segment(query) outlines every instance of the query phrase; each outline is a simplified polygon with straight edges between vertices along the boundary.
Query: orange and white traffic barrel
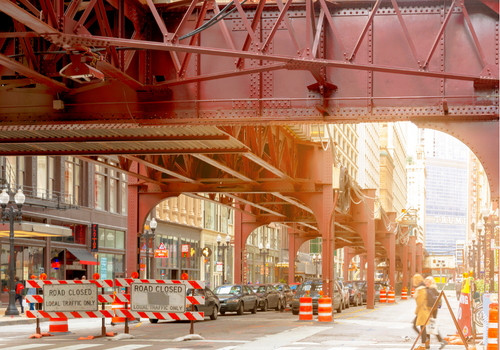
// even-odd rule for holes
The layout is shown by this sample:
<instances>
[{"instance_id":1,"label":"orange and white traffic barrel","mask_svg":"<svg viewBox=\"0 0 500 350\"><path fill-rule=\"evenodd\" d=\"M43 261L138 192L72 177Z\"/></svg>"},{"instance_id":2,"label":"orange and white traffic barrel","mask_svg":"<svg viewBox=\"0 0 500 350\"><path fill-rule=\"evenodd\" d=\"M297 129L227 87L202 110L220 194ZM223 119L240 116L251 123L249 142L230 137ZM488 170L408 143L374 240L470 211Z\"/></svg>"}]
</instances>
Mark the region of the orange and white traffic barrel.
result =
<instances>
[{"instance_id":1,"label":"orange and white traffic barrel","mask_svg":"<svg viewBox=\"0 0 500 350\"><path fill-rule=\"evenodd\" d=\"M312 298L310 297L302 297L298 300L300 300L299 315L299 320L302 321L309 321L313 320L313 313Z\"/></svg>"},{"instance_id":2,"label":"orange and white traffic barrel","mask_svg":"<svg viewBox=\"0 0 500 350\"><path fill-rule=\"evenodd\" d=\"M112 304L112 309L114 312L115 317L112 317L111 324L114 325L112 324L124 323L126 318L124 317L118 317L117 314L116 310L120 309L124 309L124 303L123 303L119 301L115 298L115 299Z\"/></svg>"},{"instance_id":3,"label":"orange and white traffic barrel","mask_svg":"<svg viewBox=\"0 0 500 350\"><path fill-rule=\"evenodd\" d=\"M388 290L387 295L388 296L387 299L387 303L395 303L395 291L391 288L392 289Z\"/></svg>"},{"instance_id":4,"label":"orange and white traffic barrel","mask_svg":"<svg viewBox=\"0 0 500 350\"><path fill-rule=\"evenodd\" d=\"M407 289L405 288L403 288L401 295L401 300L407 300L408 298L407 293Z\"/></svg>"},{"instance_id":5,"label":"orange and white traffic barrel","mask_svg":"<svg viewBox=\"0 0 500 350\"><path fill-rule=\"evenodd\" d=\"M411 297L414 298L414 294L415 292L413 287L412 286L411 293Z\"/></svg>"},{"instance_id":6,"label":"orange and white traffic barrel","mask_svg":"<svg viewBox=\"0 0 500 350\"><path fill-rule=\"evenodd\" d=\"M68 332L68 319L66 318L50 318L49 325L49 332L54 333L64 333Z\"/></svg>"},{"instance_id":7,"label":"orange and white traffic barrel","mask_svg":"<svg viewBox=\"0 0 500 350\"><path fill-rule=\"evenodd\" d=\"M386 297L386 292L385 287L380 290L380 297L379 299L380 303L385 303L387 302Z\"/></svg>"},{"instance_id":8,"label":"orange and white traffic barrel","mask_svg":"<svg viewBox=\"0 0 500 350\"><path fill-rule=\"evenodd\" d=\"M332 320L332 305L331 298L329 297L323 297L318 299L318 321L321 322L331 322Z\"/></svg>"},{"instance_id":9,"label":"orange and white traffic barrel","mask_svg":"<svg viewBox=\"0 0 500 350\"><path fill-rule=\"evenodd\" d=\"M498 311L498 305L494 304L490 304L489 316L488 337L487 350L497 350L498 348L498 316L499 318Z\"/></svg>"}]
</instances>

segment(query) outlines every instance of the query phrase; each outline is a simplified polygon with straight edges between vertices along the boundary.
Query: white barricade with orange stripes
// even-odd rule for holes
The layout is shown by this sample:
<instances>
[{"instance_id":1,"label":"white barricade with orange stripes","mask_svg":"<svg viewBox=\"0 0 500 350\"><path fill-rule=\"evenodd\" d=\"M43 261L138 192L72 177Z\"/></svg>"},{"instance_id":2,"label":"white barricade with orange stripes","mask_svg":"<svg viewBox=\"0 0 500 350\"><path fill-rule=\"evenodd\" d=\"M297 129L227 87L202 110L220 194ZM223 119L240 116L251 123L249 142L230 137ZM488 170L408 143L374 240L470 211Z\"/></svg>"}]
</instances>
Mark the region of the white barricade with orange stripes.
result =
<instances>
[{"instance_id":1,"label":"white barricade with orange stripes","mask_svg":"<svg viewBox=\"0 0 500 350\"><path fill-rule=\"evenodd\" d=\"M136 311L120 309L116 309L115 312L118 317L124 317L145 318L163 320L181 320L200 321L204 320L204 312L187 311L179 313L169 312ZM172 280L139 279L119 278L115 280L115 286L120 287L131 287L133 283L142 284L181 284L191 289L205 289L205 281ZM193 305L201 305L205 303L205 296L186 296L186 303ZM116 296L118 300L129 303L132 301L130 295L122 294L118 293Z\"/></svg>"},{"instance_id":2,"label":"white barricade with orange stripes","mask_svg":"<svg viewBox=\"0 0 500 350\"><path fill-rule=\"evenodd\" d=\"M40 310L27 310L25 315L29 318L58 318L65 319L88 318L109 318L113 316L113 314L107 310L87 311L58 311L48 312ZM65 285L88 284L95 284L99 288L113 287L113 280L83 280L79 281L67 280L27 280L26 283L32 288L38 288L43 289L43 285ZM27 295L25 300L29 303L39 303L43 304L44 299L42 295ZM104 303L113 301L113 295L99 294L98 297L98 302Z\"/></svg>"}]
</instances>

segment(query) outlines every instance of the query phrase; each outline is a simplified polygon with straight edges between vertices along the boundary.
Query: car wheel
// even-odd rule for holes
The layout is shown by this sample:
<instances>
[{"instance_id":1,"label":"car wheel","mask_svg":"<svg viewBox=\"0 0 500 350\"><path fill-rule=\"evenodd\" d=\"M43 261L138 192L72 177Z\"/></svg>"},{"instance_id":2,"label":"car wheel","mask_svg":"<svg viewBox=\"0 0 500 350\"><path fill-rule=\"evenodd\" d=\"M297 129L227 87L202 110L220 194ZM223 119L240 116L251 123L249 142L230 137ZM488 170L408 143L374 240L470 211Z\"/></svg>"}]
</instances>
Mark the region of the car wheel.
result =
<instances>
[{"instance_id":1,"label":"car wheel","mask_svg":"<svg viewBox=\"0 0 500 350\"><path fill-rule=\"evenodd\" d=\"M158 319L149 319L150 323L156 324L157 322L158 324Z\"/></svg>"},{"instance_id":2,"label":"car wheel","mask_svg":"<svg viewBox=\"0 0 500 350\"><path fill-rule=\"evenodd\" d=\"M237 311L238 316L239 315L243 315L244 311L244 306L243 302L241 302Z\"/></svg>"},{"instance_id":3,"label":"car wheel","mask_svg":"<svg viewBox=\"0 0 500 350\"><path fill-rule=\"evenodd\" d=\"M293 310L292 308L292 314L295 315L299 315L299 310Z\"/></svg>"},{"instance_id":4,"label":"car wheel","mask_svg":"<svg viewBox=\"0 0 500 350\"><path fill-rule=\"evenodd\" d=\"M268 308L268 304L267 300L266 300L261 308L261 311L266 312Z\"/></svg>"},{"instance_id":5,"label":"car wheel","mask_svg":"<svg viewBox=\"0 0 500 350\"><path fill-rule=\"evenodd\" d=\"M348 297L346 305L348 309L349 307L350 309L350 304L349 299Z\"/></svg>"},{"instance_id":6,"label":"car wheel","mask_svg":"<svg viewBox=\"0 0 500 350\"><path fill-rule=\"evenodd\" d=\"M281 299L278 299L277 308L276 306L275 310L278 311L281 309Z\"/></svg>"},{"instance_id":7,"label":"car wheel","mask_svg":"<svg viewBox=\"0 0 500 350\"><path fill-rule=\"evenodd\" d=\"M213 307L213 311L211 315L210 314L210 319L213 320L217 320L218 316L218 309L216 305Z\"/></svg>"},{"instance_id":8,"label":"car wheel","mask_svg":"<svg viewBox=\"0 0 500 350\"><path fill-rule=\"evenodd\" d=\"M251 311L252 314L256 314L257 312L258 305L258 301L257 300L253 309Z\"/></svg>"},{"instance_id":9,"label":"car wheel","mask_svg":"<svg viewBox=\"0 0 500 350\"><path fill-rule=\"evenodd\" d=\"M224 311L220 311L220 312L221 315L225 315L226 312Z\"/></svg>"},{"instance_id":10,"label":"car wheel","mask_svg":"<svg viewBox=\"0 0 500 350\"><path fill-rule=\"evenodd\" d=\"M336 311L338 312L336 313L341 313L342 311L342 303L341 303Z\"/></svg>"}]
</instances>

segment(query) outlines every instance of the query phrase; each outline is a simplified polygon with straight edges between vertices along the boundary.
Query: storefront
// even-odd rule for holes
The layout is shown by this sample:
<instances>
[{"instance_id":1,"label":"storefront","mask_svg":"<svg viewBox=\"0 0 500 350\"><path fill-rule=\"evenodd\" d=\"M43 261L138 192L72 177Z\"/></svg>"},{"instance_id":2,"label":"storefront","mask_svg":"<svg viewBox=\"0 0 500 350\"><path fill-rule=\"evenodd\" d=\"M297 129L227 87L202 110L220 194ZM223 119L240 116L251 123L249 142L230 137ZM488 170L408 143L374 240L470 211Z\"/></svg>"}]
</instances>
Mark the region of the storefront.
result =
<instances>
[{"instance_id":1,"label":"storefront","mask_svg":"<svg viewBox=\"0 0 500 350\"><path fill-rule=\"evenodd\" d=\"M167 280L175 280L180 279L183 273L187 273L190 280L197 280L201 278L200 269L201 254L200 237L201 228L159 220L155 234L154 241L152 240L149 246L150 250L149 256L151 269L151 278ZM140 268L141 278L145 278L146 272L146 253L144 245L144 240L141 240ZM167 251L167 256L155 258L154 253L162 243Z\"/></svg>"}]
</instances>

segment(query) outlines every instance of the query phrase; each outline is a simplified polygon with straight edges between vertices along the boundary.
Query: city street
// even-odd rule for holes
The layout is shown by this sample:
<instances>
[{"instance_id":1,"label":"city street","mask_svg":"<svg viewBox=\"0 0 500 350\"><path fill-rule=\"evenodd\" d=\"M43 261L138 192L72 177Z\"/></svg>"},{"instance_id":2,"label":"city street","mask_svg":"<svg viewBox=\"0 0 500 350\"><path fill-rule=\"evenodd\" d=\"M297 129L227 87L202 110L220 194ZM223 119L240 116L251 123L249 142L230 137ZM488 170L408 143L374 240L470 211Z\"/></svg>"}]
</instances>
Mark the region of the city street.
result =
<instances>
[{"instance_id":1,"label":"city street","mask_svg":"<svg viewBox=\"0 0 500 350\"><path fill-rule=\"evenodd\" d=\"M271 311L259 312L255 315L246 312L242 317L230 312L214 321L207 320L195 324L195 333L201 335L205 340L174 342L172 340L189 334L190 322L167 322L152 324L146 320L130 325L130 332L135 339L112 341L97 338L93 340L76 340L80 337L100 334L100 320L69 320L69 329L71 333L38 339L27 339L35 331L35 325L0 326L0 348L4 350L18 350L35 348L45 350L112 349L116 350L151 349L176 349L180 350L213 349L219 350L246 349L267 350L275 349L290 350L315 349L336 350L387 349L393 350L410 349L416 336L411 324L415 307L415 300L400 301L398 297L396 304L376 304L375 310L368 310L365 306L346 309L340 314L335 313L335 323L301 322L290 311L284 312ZM439 310L438 320L443 337L455 333L452 320L443 302L443 309ZM448 299L455 313L458 306L454 291L447 292ZM107 331L113 331L119 334L123 333L123 326L108 326ZM431 349L438 349L439 345L434 335L431 340ZM446 349L463 349L463 346L446 346ZM48 331L48 322L43 322L42 331ZM411 340L404 339L409 336Z\"/></svg>"}]
</instances>

